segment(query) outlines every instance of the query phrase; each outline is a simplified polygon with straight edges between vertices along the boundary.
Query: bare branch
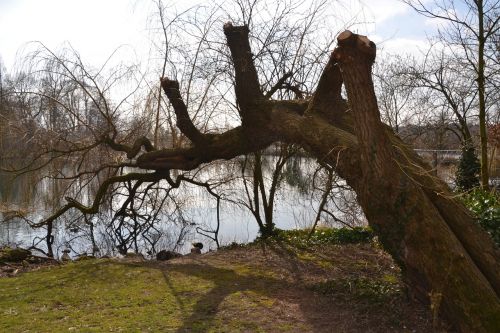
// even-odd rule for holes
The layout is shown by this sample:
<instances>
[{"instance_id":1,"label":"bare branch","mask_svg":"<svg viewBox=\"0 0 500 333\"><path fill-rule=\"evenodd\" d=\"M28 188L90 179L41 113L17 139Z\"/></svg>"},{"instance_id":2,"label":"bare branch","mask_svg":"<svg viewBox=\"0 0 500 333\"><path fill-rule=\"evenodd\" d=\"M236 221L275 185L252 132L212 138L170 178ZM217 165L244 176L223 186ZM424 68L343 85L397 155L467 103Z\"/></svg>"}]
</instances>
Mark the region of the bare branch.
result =
<instances>
[{"instance_id":1,"label":"bare branch","mask_svg":"<svg viewBox=\"0 0 500 333\"><path fill-rule=\"evenodd\" d=\"M167 78L161 78L161 85L174 109L177 119L177 126L182 133L187 137L196 145L203 145L205 142L205 138L195 126L189 116L187 108L180 94L179 87L179 83L176 81L170 80Z\"/></svg>"}]
</instances>

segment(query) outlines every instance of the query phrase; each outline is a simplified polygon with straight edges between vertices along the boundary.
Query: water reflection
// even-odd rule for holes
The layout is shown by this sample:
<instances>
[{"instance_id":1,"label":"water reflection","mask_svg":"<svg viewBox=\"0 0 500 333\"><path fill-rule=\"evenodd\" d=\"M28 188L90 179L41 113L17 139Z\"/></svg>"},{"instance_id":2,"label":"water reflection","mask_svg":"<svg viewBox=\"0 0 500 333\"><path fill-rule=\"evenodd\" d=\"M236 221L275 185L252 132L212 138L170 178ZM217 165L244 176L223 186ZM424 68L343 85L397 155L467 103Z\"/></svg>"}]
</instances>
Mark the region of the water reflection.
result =
<instances>
[{"instance_id":1,"label":"water reflection","mask_svg":"<svg viewBox=\"0 0 500 333\"><path fill-rule=\"evenodd\" d=\"M137 251L145 254L149 251L152 256L157 251L164 249L185 253L189 251L191 242L201 242L205 244L204 251L217 248L215 242L195 231L197 227L206 230L215 230L217 226L217 201L202 187L184 183L177 189L171 190L167 182L161 181L154 195L150 194L143 196L135 212L122 211L124 218L116 219L117 212L126 199L125 195L130 189L125 185L117 190L119 194L98 215L83 217L75 212L70 212L56 221L53 228L54 244L54 255L59 257L65 248L71 248L73 256L83 253L101 255L115 255L121 251ZM254 240L259 235L259 228L253 215L247 207L249 195L243 185L242 177L252 177L250 170L242 170L242 158L232 162L214 163L188 175L199 181L210 181L212 190L221 196L219 241L222 246L233 242L244 243ZM273 217L276 227L283 229L304 228L313 224L321 195L311 190L314 176L318 177L317 166L314 160L304 157L293 157L287 163L280 181L275 200ZM41 181L36 188L38 194L33 198L33 186L29 186L30 179L22 179L10 184L11 189L7 189L7 182L2 182L0 186L1 200L21 207L27 201L31 208L27 217L36 222L58 205L60 198L52 193L59 193L59 184L52 183L48 180ZM32 229L26 222L18 218L13 218L0 224L0 245L7 244L25 247L35 246L46 251L43 239L46 235L46 228ZM266 186L270 185L276 156L267 156L263 159L262 168ZM342 216L342 203L336 202L331 209ZM344 188L336 188L339 197L345 196L348 191ZM132 244L123 241L133 233L137 236ZM125 250L120 248L121 241L125 245ZM0 220L5 220L5 214L0 216ZM26 192L31 197L26 199ZM162 209L157 209L160 202ZM316 184L322 180L315 179ZM360 215L359 209L355 214Z\"/></svg>"}]
</instances>

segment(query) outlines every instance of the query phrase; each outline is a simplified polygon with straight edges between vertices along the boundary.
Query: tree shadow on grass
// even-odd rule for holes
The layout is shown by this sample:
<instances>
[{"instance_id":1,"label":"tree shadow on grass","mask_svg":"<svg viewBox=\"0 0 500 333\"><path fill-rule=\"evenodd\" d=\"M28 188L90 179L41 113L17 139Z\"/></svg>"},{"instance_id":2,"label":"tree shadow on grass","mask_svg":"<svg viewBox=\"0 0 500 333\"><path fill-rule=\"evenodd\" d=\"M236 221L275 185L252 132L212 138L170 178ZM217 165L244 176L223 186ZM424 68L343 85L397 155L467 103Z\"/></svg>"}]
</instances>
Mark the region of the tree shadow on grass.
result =
<instances>
[{"instance_id":1,"label":"tree shadow on grass","mask_svg":"<svg viewBox=\"0 0 500 333\"><path fill-rule=\"evenodd\" d=\"M279 244L268 244L261 249L254 247L243 248L201 257L186 256L167 263L128 261L102 260L79 264L66 270L55 269L39 273L39 281L24 294L16 293L16 297L26 298L39 288L57 291L59 287L74 286L74 282L108 281L114 278L115 270L106 267L118 264L131 267L145 267L162 271L168 292L175 300L175 327L169 326L171 330L178 332L280 332L402 332L404 325L419 333L433 330L408 313L413 312L419 313L422 309L406 303L395 302L397 312L392 312L395 307L384 304L373 304L352 296L351 285L339 284L339 279L367 273L365 269L354 265L359 258L346 256L344 261L334 260L335 255L343 255L345 251L355 252L349 248L329 254L319 253L320 257L328 259L328 275L322 275L314 260L318 252L310 251L298 251ZM376 262L377 258L370 259L373 253L364 255L360 258ZM398 306L406 310L399 311Z\"/></svg>"},{"instance_id":2,"label":"tree shadow on grass","mask_svg":"<svg viewBox=\"0 0 500 333\"><path fill-rule=\"evenodd\" d=\"M324 253L313 249L297 249L290 245L277 242L263 244L261 249L255 247L234 249L227 252L198 257L188 256L165 263L152 262L130 263L134 266L138 265L160 270L163 274L168 292L175 298L182 322L181 326L174 329L176 333L187 332L374 332L426 332L431 330L424 307L396 298L387 298L387 302L372 303L373 299L363 299L355 294L355 287L351 290L350 279L365 276L359 281L377 282L376 275L384 274L387 264L380 256L364 247L334 248ZM342 261L336 255L346 256ZM361 259L363 268L359 265Z\"/></svg>"},{"instance_id":3,"label":"tree shadow on grass","mask_svg":"<svg viewBox=\"0 0 500 333\"><path fill-rule=\"evenodd\" d=\"M273 244L252 259L251 265L242 270L241 266L247 264L244 258L233 263L214 260L206 260L202 257L182 259L165 265L156 265L162 271L169 290L176 298L184 317L182 325L175 332L231 332L235 331L252 332L260 331L271 332L401 332L405 324L413 327L416 332L425 332L429 327L415 318L411 319L407 314L398 313L400 309L390 313L395 307L384 304L374 305L368 301L351 298L344 298L335 291L326 295L312 290L306 283L308 278L304 275L305 265L289 247L283 247L279 244ZM176 289L175 277L177 273L210 282L210 289L199 291L194 305L186 306L186 298L190 295ZM277 263L283 271L287 271L287 278L272 267L266 272L266 266L254 265L259 260L267 261L266 250L269 256L276 255L281 259Z\"/></svg>"},{"instance_id":4,"label":"tree shadow on grass","mask_svg":"<svg viewBox=\"0 0 500 333\"><path fill-rule=\"evenodd\" d=\"M178 301L179 306L184 312L185 317L182 325L176 332L206 332L217 327L217 315L223 315L224 325L221 329L228 330L240 330L247 331L260 328L269 331L281 327L285 328L290 326L290 316L278 309L273 309L272 303L277 299L282 299L285 293L294 294L289 292L298 287L274 278L258 274L241 274L235 270L217 267L202 263L171 264L162 269L167 284ZM210 281L213 286L209 291L201 296L189 313L183 303L182 298L176 290L170 275L175 272ZM229 297L233 297L231 303L222 305ZM310 300L296 299L295 301L301 302ZM270 299L271 304L265 302Z\"/></svg>"}]
</instances>

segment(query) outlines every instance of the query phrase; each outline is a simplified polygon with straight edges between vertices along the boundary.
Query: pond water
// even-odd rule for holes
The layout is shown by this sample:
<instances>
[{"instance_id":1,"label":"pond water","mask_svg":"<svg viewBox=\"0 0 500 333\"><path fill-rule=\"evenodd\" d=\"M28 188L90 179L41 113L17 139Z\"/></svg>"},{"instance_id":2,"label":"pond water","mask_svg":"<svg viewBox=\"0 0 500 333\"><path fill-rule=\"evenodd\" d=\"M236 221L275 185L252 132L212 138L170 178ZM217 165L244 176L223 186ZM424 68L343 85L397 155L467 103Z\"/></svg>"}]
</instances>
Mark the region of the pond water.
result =
<instances>
[{"instance_id":1,"label":"pond water","mask_svg":"<svg viewBox=\"0 0 500 333\"><path fill-rule=\"evenodd\" d=\"M160 210L154 211L145 205L140 210L144 216L150 217L157 213L156 217L139 221L151 225L144 234L140 234L135 244L129 244L129 251L137 251L146 255L147 251L151 251L151 240L155 243L153 252L164 249L186 253L190 250L191 242L201 242L205 245L203 251L215 249L216 243L199 232L200 228L204 230L217 230L217 200L203 188L189 184L183 184L179 189L172 191ZM242 243L253 241L259 234L258 224L248 208L248 196L253 191L248 170L242 172L242 160L211 165L192 175L198 180L205 181L209 180L215 192L221 196L218 240L222 246L233 242ZM313 186L321 189L324 185L324 181L316 171L317 166L313 159L302 157L295 157L289 160L284 170L276 196L273 215L275 225L281 229L305 228L311 226L315 219L322 191L312 191ZM102 255L114 255L118 254L116 237L120 232L121 238L130 234L131 221L122 220L128 228L117 232L119 224L110 224L117 207L123 203L123 198L118 198L100 213L86 221L92 223L93 229L89 231L89 225L83 221L80 214L71 211L55 222L53 233L54 239L53 247L55 256L59 258L64 248L70 248L72 257L84 253ZM5 204L6 198L17 204L26 201L26 192L30 192L29 207L28 219L39 221L52 210L46 206L58 207L50 199L55 188L49 184L39 183L36 191L21 190L27 180L18 180L7 189L5 180L0 193ZM23 220L18 218L6 219L6 214L0 216L0 245L12 245L28 247L38 243L37 247L45 251L46 247L45 241L41 241L46 235L46 228L33 229ZM337 202L331 202L331 209L340 217L363 220L358 208L351 206L353 215L347 216L340 208L349 206L352 202L340 202L346 199L346 190L339 188L332 196ZM263 160L263 172L266 186L269 188L276 156L265 156ZM157 192L158 198L166 194L168 183L161 183ZM247 178L247 184L250 188L250 193L245 190L242 174ZM347 193L349 201L355 198L351 194ZM334 222L331 222L331 226L340 226Z\"/></svg>"}]
</instances>

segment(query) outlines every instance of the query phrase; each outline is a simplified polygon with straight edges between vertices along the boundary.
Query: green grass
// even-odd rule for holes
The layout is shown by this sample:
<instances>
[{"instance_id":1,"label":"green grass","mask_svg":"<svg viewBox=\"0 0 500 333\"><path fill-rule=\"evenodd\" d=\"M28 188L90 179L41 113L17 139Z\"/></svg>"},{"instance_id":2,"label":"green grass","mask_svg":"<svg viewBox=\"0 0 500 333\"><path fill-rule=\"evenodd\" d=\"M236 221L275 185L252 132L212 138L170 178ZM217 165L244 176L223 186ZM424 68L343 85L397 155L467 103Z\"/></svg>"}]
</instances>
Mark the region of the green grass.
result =
<instances>
[{"instance_id":1,"label":"green grass","mask_svg":"<svg viewBox=\"0 0 500 333\"><path fill-rule=\"evenodd\" d=\"M368 227L356 227L352 228L316 228L314 232L310 235L311 229L283 230L277 229L275 238L279 240L287 242L296 246L307 248L307 247L316 245L335 244L339 245L343 244L366 243L371 241L374 236L373 231Z\"/></svg>"},{"instance_id":2,"label":"green grass","mask_svg":"<svg viewBox=\"0 0 500 333\"><path fill-rule=\"evenodd\" d=\"M74 330L90 332L130 330L146 331L154 329L171 329L180 325L180 310L173 295L169 292L161 271L108 261L88 261L73 263L60 267L52 267L36 272L25 274L15 278L0 279L0 288L3 292L0 297L0 331L5 332L49 332ZM164 320L167 314L171 320Z\"/></svg>"},{"instance_id":3,"label":"green grass","mask_svg":"<svg viewBox=\"0 0 500 333\"><path fill-rule=\"evenodd\" d=\"M270 279L245 266L237 267L232 270L210 267L202 270L196 265L179 265L170 270L162 270L150 264L138 264L104 260L87 260L43 269L39 271L23 274L17 277L0 279L0 332L145 332L175 332L179 331L210 332L268 331L260 326L258 319L251 316L242 318L236 314L242 311L260 313L271 307L276 300L268 294L278 282ZM288 331L283 328L275 331Z\"/></svg>"},{"instance_id":4,"label":"green grass","mask_svg":"<svg viewBox=\"0 0 500 333\"><path fill-rule=\"evenodd\" d=\"M381 303L403 296L400 286L396 282L396 278L391 275L385 275L380 279L363 277L338 279L329 280L311 285L310 288L323 294L334 294L338 297L343 297L347 299L355 299L367 301L369 303Z\"/></svg>"},{"instance_id":5,"label":"green grass","mask_svg":"<svg viewBox=\"0 0 500 333\"><path fill-rule=\"evenodd\" d=\"M429 327L423 309L406 303L401 296L399 275L386 255L368 244L324 245L309 249L300 249L287 242L260 243L204 255L183 257L167 263L128 260L94 259L47 267L15 276L0 278L0 332L222 332L330 332L332 328L351 331L362 331L367 327L378 327L380 332L401 332L403 325L424 328L416 331L424 331Z\"/></svg>"}]
</instances>

